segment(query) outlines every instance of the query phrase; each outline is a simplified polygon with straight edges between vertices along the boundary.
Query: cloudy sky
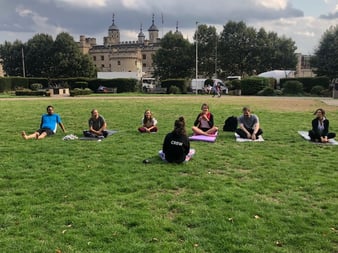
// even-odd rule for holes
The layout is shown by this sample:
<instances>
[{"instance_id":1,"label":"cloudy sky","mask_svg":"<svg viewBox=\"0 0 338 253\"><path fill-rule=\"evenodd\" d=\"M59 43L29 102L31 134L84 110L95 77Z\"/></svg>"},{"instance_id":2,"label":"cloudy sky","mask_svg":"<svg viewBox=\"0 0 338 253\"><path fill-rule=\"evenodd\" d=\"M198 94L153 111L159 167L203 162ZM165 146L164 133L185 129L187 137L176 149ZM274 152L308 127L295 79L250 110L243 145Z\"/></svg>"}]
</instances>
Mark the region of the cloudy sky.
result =
<instances>
[{"instance_id":1,"label":"cloudy sky","mask_svg":"<svg viewBox=\"0 0 338 253\"><path fill-rule=\"evenodd\" d=\"M151 24L153 13L155 18L155 24L158 28L161 36L170 30L175 31L177 22L181 33L191 41L196 27L196 22L217 27L217 33L222 31L223 27L229 20L236 21L244 21L247 25L258 29L262 27L267 31L277 32L279 36L285 36L295 41L298 48L297 52L305 54L312 54L318 45L323 34L330 26L335 26L338 22L338 0L208 0L204 1L200 0L0 0L0 43L7 41L13 42L17 39L25 42L38 33L43 33L55 36L61 32L69 32L77 42L80 35L97 38L97 44L103 44L103 37L108 35L108 28L112 23L112 17L114 12L116 25L120 30L122 41L136 40L142 24L144 34L148 37L147 31Z\"/></svg>"}]
</instances>

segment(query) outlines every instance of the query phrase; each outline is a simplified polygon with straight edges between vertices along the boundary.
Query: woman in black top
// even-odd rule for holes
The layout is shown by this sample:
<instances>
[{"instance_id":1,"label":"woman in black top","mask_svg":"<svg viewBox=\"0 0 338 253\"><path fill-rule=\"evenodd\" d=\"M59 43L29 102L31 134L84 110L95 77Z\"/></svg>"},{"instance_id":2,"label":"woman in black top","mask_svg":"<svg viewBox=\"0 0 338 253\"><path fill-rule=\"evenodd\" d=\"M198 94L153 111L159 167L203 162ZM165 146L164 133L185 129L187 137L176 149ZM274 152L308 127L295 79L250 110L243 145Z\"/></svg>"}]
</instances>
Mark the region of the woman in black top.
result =
<instances>
[{"instance_id":1,"label":"woman in black top","mask_svg":"<svg viewBox=\"0 0 338 253\"><path fill-rule=\"evenodd\" d=\"M329 121L325 116L325 111L320 108L315 111L314 115L316 115L316 118L312 120L312 128L309 132L309 136L311 139L311 141L327 143L329 138L330 139L335 138L336 134L334 133L330 133L329 130Z\"/></svg>"},{"instance_id":2,"label":"woman in black top","mask_svg":"<svg viewBox=\"0 0 338 253\"><path fill-rule=\"evenodd\" d=\"M163 153L160 152L161 158L171 163L181 163L190 159L194 154L196 150L190 149L190 142L188 137L186 133L185 125L185 121L183 117L181 117L175 121L174 130L166 135L163 145Z\"/></svg>"}]
</instances>

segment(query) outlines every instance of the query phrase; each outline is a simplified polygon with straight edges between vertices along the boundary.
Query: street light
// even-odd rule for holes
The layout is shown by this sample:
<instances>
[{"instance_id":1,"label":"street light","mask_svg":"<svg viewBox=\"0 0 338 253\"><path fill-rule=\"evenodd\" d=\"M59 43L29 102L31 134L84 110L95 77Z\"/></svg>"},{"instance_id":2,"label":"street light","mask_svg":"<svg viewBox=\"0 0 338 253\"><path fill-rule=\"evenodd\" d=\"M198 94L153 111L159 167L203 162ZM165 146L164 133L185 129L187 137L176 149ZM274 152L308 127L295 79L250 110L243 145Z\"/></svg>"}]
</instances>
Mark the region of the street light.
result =
<instances>
[{"instance_id":1,"label":"street light","mask_svg":"<svg viewBox=\"0 0 338 253\"><path fill-rule=\"evenodd\" d=\"M196 94L198 94L197 84L198 74L198 23L196 20L196 69L195 78Z\"/></svg>"},{"instance_id":2,"label":"street light","mask_svg":"<svg viewBox=\"0 0 338 253\"><path fill-rule=\"evenodd\" d=\"M218 39L217 34L215 34L216 39L215 40L216 44L215 45L215 77L217 80L217 53Z\"/></svg>"},{"instance_id":3,"label":"street light","mask_svg":"<svg viewBox=\"0 0 338 253\"><path fill-rule=\"evenodd\" d=\"M22 57L22 63L23 73L23 77L25 77L26 76L25 71L26 73L25 68L25 62L24 51L23 46L21 51Z\"/></svg>"}]
</instances>

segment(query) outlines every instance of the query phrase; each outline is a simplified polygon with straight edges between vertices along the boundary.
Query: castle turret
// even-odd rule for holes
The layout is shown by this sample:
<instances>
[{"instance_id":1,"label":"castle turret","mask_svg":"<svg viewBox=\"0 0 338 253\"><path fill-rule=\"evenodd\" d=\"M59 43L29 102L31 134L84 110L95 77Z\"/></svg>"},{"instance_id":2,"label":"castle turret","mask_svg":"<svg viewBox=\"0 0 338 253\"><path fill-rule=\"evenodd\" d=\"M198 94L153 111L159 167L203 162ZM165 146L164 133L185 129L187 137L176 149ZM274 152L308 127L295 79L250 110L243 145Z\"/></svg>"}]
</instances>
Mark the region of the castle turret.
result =
<instances>
[{"instance_id":1,"label":"castle turret","mask_svg":"<svg viewBox=\"0 0 338 253\"><path fill-rule=\"evenodd\" d=\"M119 29L115 24L115 14L113 14L112 23L108 30L108 37L104 37L104 45L107 46L112 45L116 45L120 43L120 33Z\"/></svg>"},{"instance_id":2,"label":"castle turret","mask_svg":"<svg viewBox=\"0 0 338 253\"><path fill-rule=\"evenodd\" d=\"M142 23L140 26L140 33L138 35L138 42L141 44L143 44L145 40L145 36L143 32L142 31Z\"/></svg>"},{"instance_id":3,"label":"castle turret","mask_svg":"<svg viewBox=\"0 0 338 253\"><path fill-rule=\"evenodd\" d=\"M148 30L149 34L149 40L152 44L153 43L157 42L159 30L158 29L154 23L154 15L153 13L152 20L152 24Z\"/></svg>"},{"instance_id":4,"label":"castle turret","mask_svg":"<svg viewBox=\"0 0 338 253\"><path fill-rule=\"evenodd\" d=\"M182 34L178 29L178 20L176 23L176 29L175 34L182 35Z\"/></svg>"}]
</instances>

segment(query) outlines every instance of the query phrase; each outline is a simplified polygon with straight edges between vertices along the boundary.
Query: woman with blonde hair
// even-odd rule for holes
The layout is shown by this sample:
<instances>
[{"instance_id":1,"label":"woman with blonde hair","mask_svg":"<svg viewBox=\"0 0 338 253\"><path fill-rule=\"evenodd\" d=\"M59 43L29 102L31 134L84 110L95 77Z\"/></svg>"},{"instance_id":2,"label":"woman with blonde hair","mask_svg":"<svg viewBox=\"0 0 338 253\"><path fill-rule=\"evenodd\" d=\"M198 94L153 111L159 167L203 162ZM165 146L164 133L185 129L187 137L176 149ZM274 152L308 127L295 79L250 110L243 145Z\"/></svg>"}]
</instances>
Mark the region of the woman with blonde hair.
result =
<instances>
[{"instance_id":1,"label":"woman with blonde hair","mask_svg":"<svg viewBox=\"0 0 338 253\"><path fill-rule=\"evenodd\" d=\"M142 119L141 125L138 129L139 132L144 133L154 133L158 131L157 125L157 121L153 116L152 111L151 113L150 109L146 109L144 113L144 117Z\"/></svg>"},{"instance_id":2,"label":"woman with blonde hair","mask_svg":"<svg viewBox=\"0 0 338 253\"><path fill-rule=\"evenodd\" d=\"M199 135L212 136L218 131L218 129L214 124L214 118L212 113L210 113L208 104L204 103L201 107L201 112L198 114L193 126L192 129L195 135Z\"/></svg>"}]
</instances>

